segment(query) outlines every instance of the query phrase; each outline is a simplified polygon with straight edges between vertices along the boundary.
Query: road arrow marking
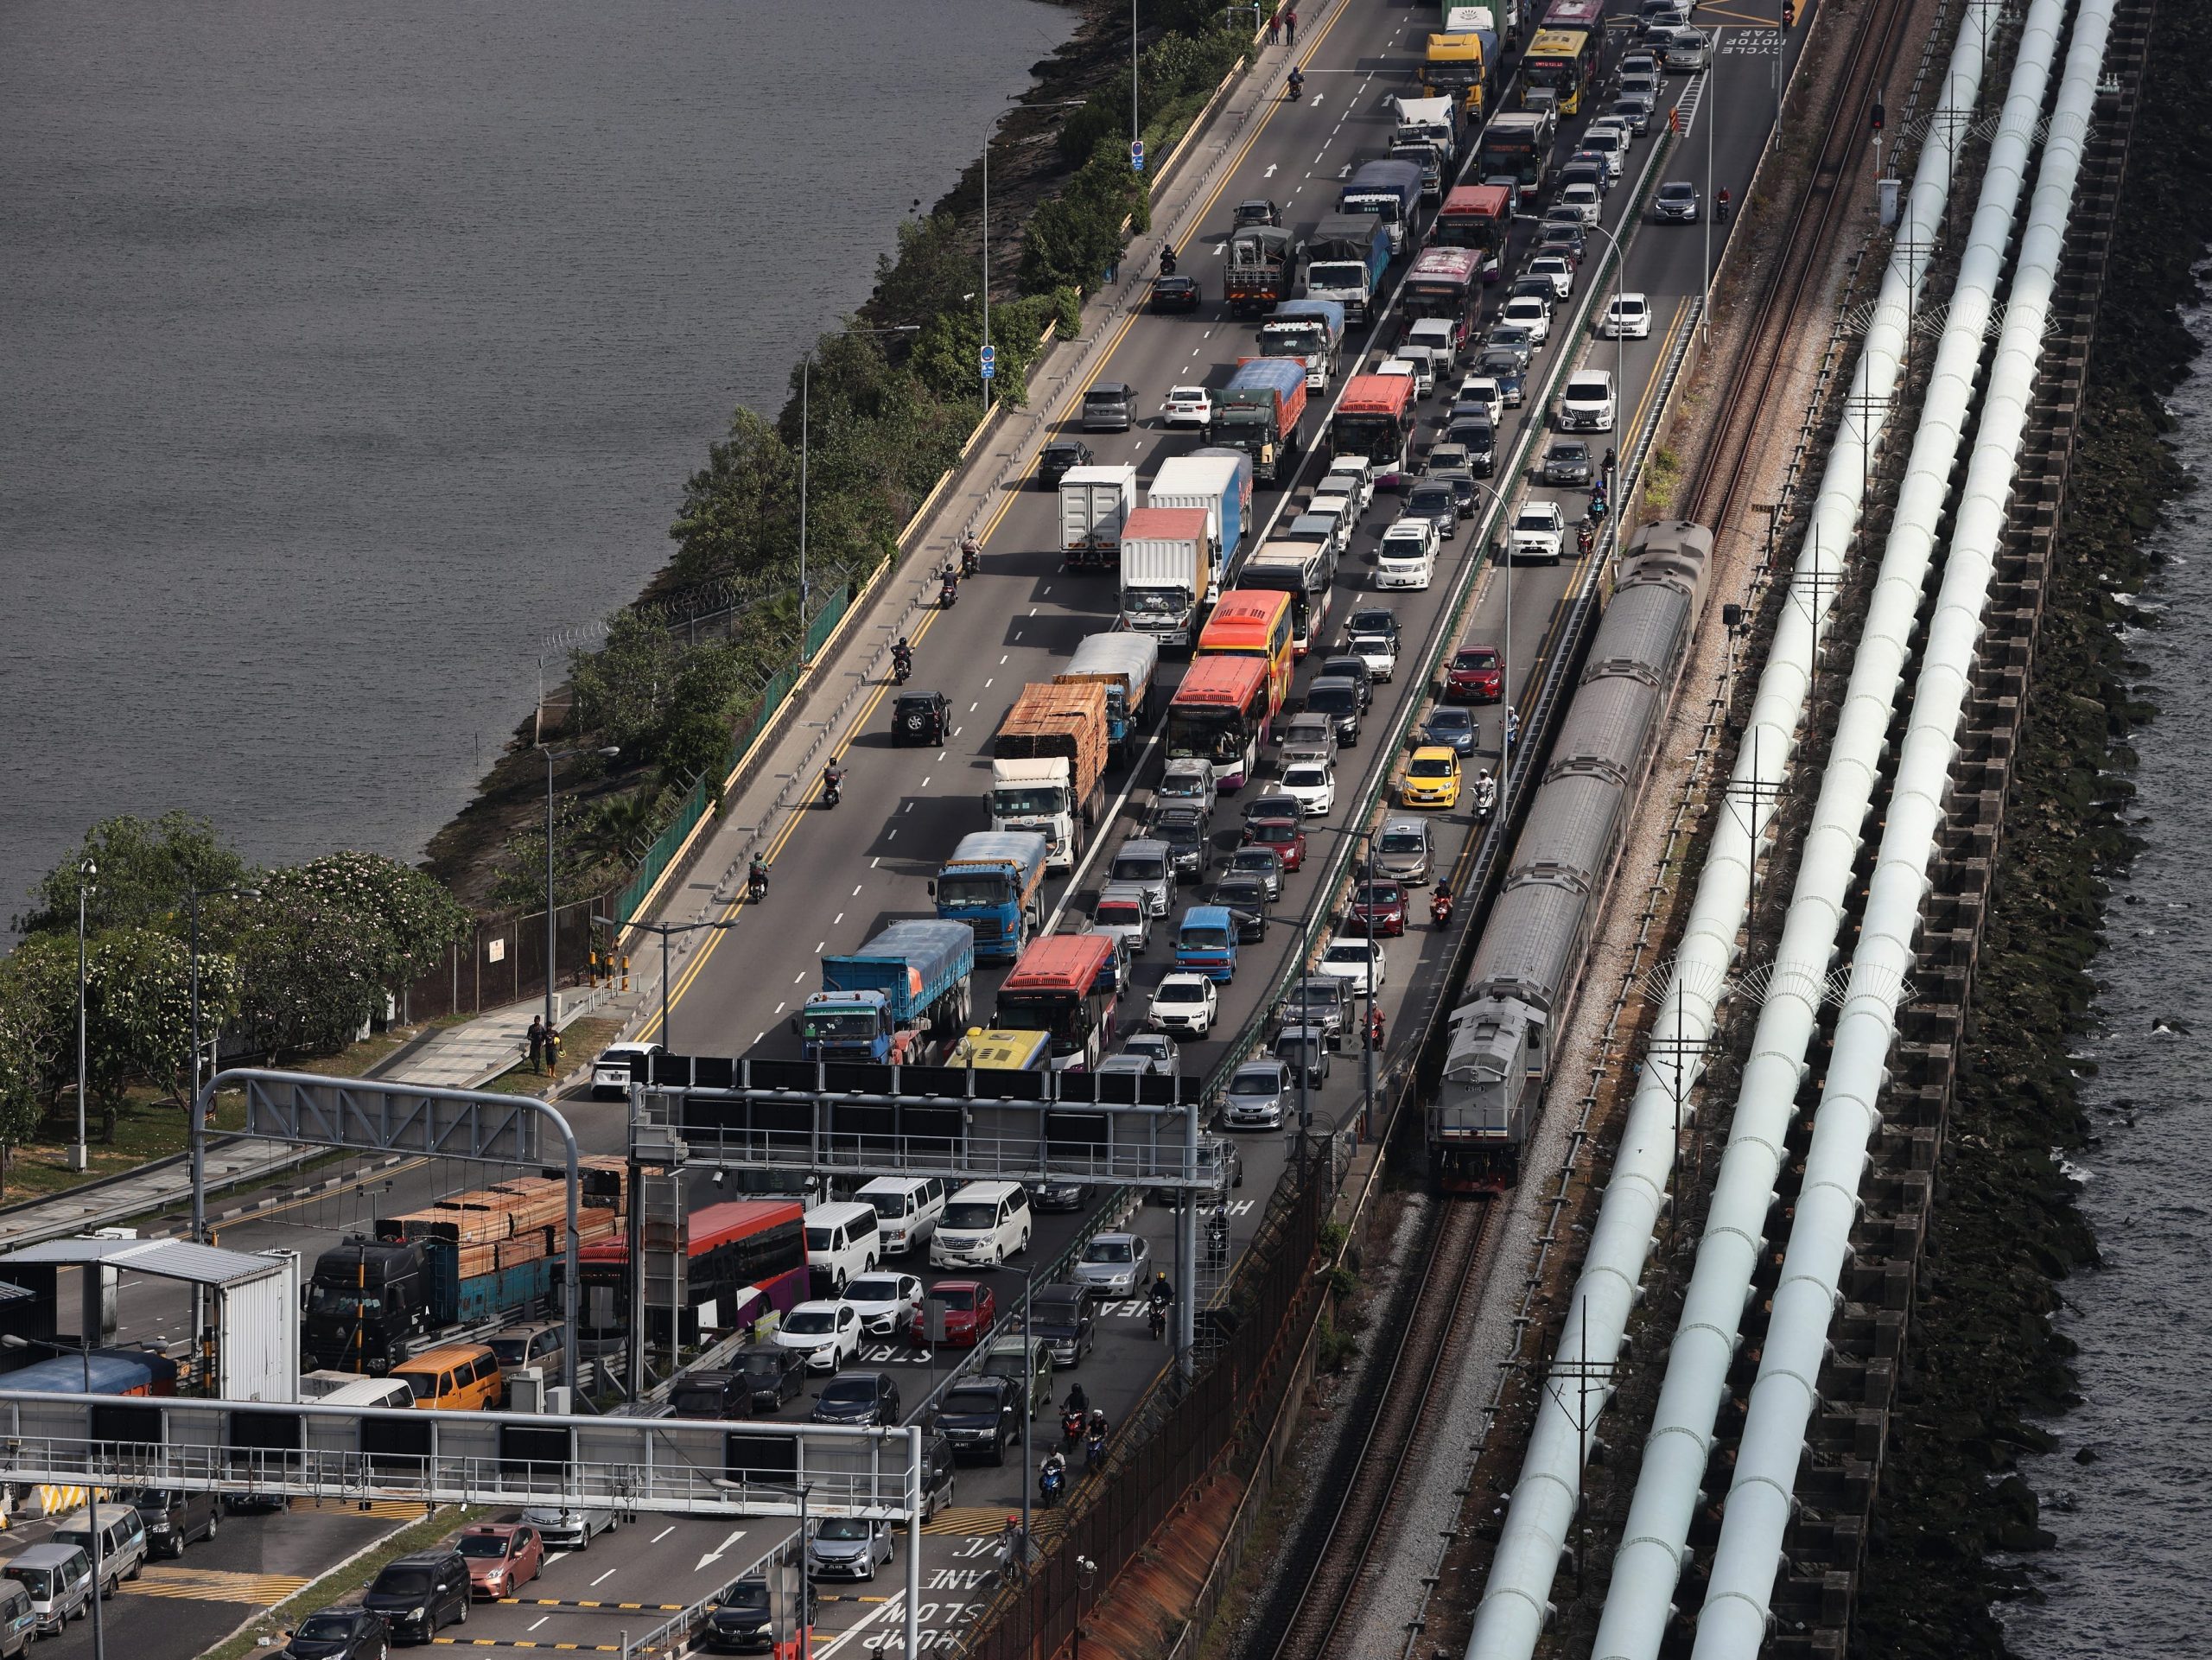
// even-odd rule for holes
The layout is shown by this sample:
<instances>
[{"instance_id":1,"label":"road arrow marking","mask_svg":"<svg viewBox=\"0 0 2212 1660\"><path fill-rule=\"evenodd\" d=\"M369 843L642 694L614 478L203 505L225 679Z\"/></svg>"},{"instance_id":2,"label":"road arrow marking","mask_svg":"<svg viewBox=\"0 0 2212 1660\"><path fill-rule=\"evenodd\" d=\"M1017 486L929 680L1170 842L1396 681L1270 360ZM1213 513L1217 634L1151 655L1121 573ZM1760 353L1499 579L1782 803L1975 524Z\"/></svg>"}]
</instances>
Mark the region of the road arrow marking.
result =
<instances>
[{"instance_id":1,"label":"road arrow marking","mask_svg":"<svg viewBox=\"0 0 2212 1660\"><path fill-rule=\"evenodd\" d=\"M745 1530L740 1530L732 1532L712 1550L701 1557L695 1567L695 1573L718 1561L737 1542L746 1536Z\"/></svg>"},{"instance_id":2,"label":"road arrow marking","mask_svg":"<svg viewBox=\"0 0 2212 1660\"><path fill-rule=\"evenodd\" d=\"M1273 177L1277 169L1277 164L1269 163L1263 172L1263 179Z\"/></svg>"}]
</instances>

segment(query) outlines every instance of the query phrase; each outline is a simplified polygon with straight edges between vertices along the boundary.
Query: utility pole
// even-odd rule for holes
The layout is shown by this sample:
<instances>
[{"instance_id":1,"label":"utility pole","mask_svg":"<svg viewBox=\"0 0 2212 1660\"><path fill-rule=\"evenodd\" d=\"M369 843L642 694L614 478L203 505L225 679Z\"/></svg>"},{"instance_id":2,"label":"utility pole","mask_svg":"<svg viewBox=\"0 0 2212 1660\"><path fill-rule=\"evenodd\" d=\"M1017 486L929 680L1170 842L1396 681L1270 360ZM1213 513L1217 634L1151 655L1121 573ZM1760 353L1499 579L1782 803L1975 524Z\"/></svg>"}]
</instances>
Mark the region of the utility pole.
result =
<instances>
[{"instance_id":1,"label":"utility pole","mask_svg":"<svg viewBox=\"0 0 2212 1660\"><path fill-rule=\"evenodd\" d=\"M99 875L95 862L89 855L79 865L78 937L77 1000L76 1137L71 1157L71 1169L80 1173L88 1167L86 1116L87 1065L86 1058L86 901Z\"/></svg>"}]
</instances>

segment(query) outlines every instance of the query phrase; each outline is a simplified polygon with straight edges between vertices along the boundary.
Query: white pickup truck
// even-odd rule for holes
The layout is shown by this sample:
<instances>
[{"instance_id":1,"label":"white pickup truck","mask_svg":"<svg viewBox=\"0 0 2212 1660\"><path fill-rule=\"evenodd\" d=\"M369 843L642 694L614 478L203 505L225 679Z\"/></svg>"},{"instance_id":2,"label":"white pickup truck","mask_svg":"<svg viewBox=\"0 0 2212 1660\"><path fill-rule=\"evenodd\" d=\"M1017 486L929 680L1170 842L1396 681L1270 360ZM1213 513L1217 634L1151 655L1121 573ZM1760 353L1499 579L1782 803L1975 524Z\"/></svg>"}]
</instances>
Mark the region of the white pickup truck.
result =
<instances>
[{"instance_id":1,"label":"white pickup truck","mask_svg":"<svg viewBox=\"0 0 2212 1660\"><path fill-rule=\"evenodd\" d=\"M1555 566L1560 563L1566 538L1566 521L1556 501L1525 501L1516 516L1511 531L1510 557L1516 563L1539 561Z\"/></svg>"}]
</instances>

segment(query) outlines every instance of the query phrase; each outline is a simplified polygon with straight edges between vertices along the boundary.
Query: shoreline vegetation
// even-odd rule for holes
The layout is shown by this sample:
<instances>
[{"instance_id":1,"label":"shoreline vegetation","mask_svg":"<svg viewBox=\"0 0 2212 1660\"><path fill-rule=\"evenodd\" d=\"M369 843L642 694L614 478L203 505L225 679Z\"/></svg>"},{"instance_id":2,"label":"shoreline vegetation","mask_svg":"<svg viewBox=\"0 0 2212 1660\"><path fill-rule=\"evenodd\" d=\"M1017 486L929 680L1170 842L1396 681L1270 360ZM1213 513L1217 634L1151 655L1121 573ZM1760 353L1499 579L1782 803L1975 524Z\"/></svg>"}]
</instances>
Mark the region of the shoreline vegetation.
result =
<instances>
[{"instance_id":1,"label":"shoreline vegetation","mask_svg":"<svg viewBox=\"0 0 2212 1660\"><path fill-rule=\"evenodd\" d=\"M445 964L480 918L543 913L545 874L543 741L583 750L558 773L556 882L563 903L619 889L678 816L711 790L790 680L801 648L898 550L899 532L958 455L984 411L976 366L982 336L977 266L982 226L980 156L934 207L900 223L869 298L792 365L787 402L774 417L741 406L675 495L671 556L635 601L610 615L596 643L571 652L563 684L523 719L468 804L432 838L420 870L378 855L342 851L281 871L249 868L215 826L181 812L105 820L43 878L15 924L24 938L0 962L0 1201L12 1159L31 1153L41 1192L74 1185L62 1159L74 1138L78 890L86 890L89 1174L175 1153L185 1143L192 973L197 958L203 1034L221 1033L225 1056L344 1058L374 1032L409 1022L408 989ZM1128 167L1129 17L1101 0L1074 0L1084 21L1005 109L992 134L990 327L1000 399L1019 405L1045 343L1080 328L1081 307L1148 223L1149 182ZM1166 155L1250 44L1208 0L1147 0L1140 19L1139 88L1147 153ZM803 363L810 613L800 618L798 573Z\"/></svg>"},{"instance_id":2,"label":"shoreline vegetation","mask_svg":"<svg viewBox=\"0 0 2212 1660\"><path fill-rule=\"evenodd\" d=\"M2023 1558L2054 1542L2038 1523L2037 1495L2017 1467L2022 1452L2050 1450L2056 1438L2040 1427L2075 1403L2074 1345L2052 1326L2067 1276L2097 1262L2096 1244L2061 1161L2088 1136L2070 1053L2091 1017L2109 882L2140 847L2124 823L2133 795L2131 731L2157 713L2130 690L2141 669L2129 659L2120 631L2155 620L2132 602L2158 566L2144 539L2189 483L2163 438L2172 424L2161 399L2190 369L2196 347L2177 315L2200 290L2194 266L2212 232L2212 200L2193 158L2212 152L2212 111L2194 69L2212 50L2212 13L2170 4L2156 14L2041 646L1946 1143L1896 1423L1867 1546L1851 1653L1872 1660L1951 1660L2010 1655L2000 1606L2038 1596Z\"/></svg>"}]
</instances>

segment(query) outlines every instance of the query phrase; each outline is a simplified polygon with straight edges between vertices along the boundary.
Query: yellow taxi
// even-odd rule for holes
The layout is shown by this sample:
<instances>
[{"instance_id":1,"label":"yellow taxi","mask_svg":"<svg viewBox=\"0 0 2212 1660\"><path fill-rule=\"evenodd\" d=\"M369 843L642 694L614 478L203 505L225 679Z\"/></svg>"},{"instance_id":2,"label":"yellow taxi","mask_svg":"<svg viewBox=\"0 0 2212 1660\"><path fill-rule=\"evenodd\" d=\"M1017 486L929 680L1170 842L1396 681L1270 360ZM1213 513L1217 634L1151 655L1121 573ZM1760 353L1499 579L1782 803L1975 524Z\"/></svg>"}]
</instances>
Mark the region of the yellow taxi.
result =
<instances>
[{"instance_id":1,"label":"yellow taxi","mask_svg":"<svg viewBox=\"0 0 2212 1660\"><path fill-rule=\"evenodd\" d=\"M1459 803L1462 777L1459 758L1451 747L1427 744L1414 749L1400 785L1400 798L1402 806L1452 809Z\"/></svg>"}]
</instances>

